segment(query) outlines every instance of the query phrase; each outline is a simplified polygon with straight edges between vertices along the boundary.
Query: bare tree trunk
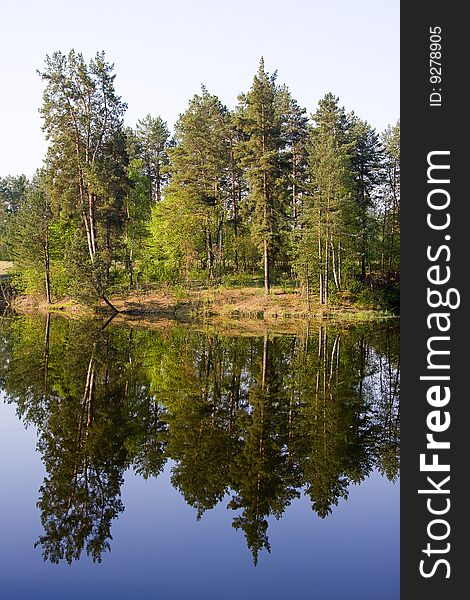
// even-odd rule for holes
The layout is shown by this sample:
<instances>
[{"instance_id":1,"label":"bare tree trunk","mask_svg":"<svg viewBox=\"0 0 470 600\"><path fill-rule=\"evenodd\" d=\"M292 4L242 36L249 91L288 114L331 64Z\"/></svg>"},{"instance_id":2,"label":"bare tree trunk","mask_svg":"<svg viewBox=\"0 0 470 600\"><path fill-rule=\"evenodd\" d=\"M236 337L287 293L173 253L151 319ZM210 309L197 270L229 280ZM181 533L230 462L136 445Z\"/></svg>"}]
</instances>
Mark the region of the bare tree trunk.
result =
<instances>
[{"instance_id":1,"label":"bare tree trunk","mask_svg":"<svg viewBox=\"0 0 470 600\"><path fill-rule=\"evenodd\" d=\"M224 251L223 246L224 242L223 231L224 221L224 217L223 212L219 223L217 235L218 241L217 239L218 247L218 256L217 275L219 279L220 279L224 271Z\"/></svg>"},{"instance_id":2,"label":"bare tree trunk","mask_svg":"<svg viewBox=\"0 0 470 600\"><path fill-rule=\"evenodd\" d=\"M334 243L332 239L331 241L332 265L333 275L334 280L336 289L337 291L341 292L341 287L337 270L336 257Z\"/></svg>"},{"instance_id":3,"label":"bare tree trunk","mask_svg":"<svg viewBox=\"0 0 470 600\"><path fill-rule=\"evenodd\" d=\"M88 214L90 233L90 237L91 249L93 257L95 256L97 251L97 247L95 227L95 198L94 194L89 192L88 195Z\"/></svg>"},{"instance_id":4,"label":"bare tree trunk","mask_svg":"<svg viewBox=\"0 0 470 600\"><path fill-rule=\"evenodd\" d=\"M45 286L47 303L50 304L51 302L51 297L50 274L50 263L49 244L49 240L46 232L46 239L44 245L44 258L45 280Z\"/></svg>"},{"instance_id":5,"label":"bare tree trunk","mask_svg":"<svg viewBox=\"0 0 470 600\"><path fill-rule=\"evenodd\" d=\"M155 186L155 190L156 202L160 202L161 200L161 178L160 169L160 165L157 161L156 169Z\"/></svg>"},{"instance_id":6,"label":"bare tree trunk","mask_svg":"<svg viewBox=\"0 0 470 600\"><path fill-rule=\"evenodd\" d=\"M269 261L269 257L268 242L265 236L263 244L264 266L264 280L265 294L268 295L270 290L270 280Z\"/></svg>"},{"instance_id":7,"label":"bare tree trunk","mask_svg":"<svg viewBox=\"0 0 470 600\"><path fill-rule=\"evenodd\" d=\"M385 274L385 246L386 242L385 238L386 226L386 221L387 211L388 210L384 209L384 212L382 224L382 234L381 255L381 272L382 278Z\"/></svg>"},{"instance_id":8,"label":"bare tree trunk","mask_svg":"<svg viewBox=\"0 0 470 600\"><path fill-rule=\"evenodd\" d=\"M269 251L267 235L268 235L267 231L264 232L263 246L264 268L264 278L265 294L268 295L270 288L270 281L269 258ZM264 228L267 229L268 225L268 196L266 174L265 172L263 175L264 205ZM264 141L263 143L263 152L264 150Z\"/></svg>"},{"instance_id":9,"label":"bare tree trunk","mask_svg":"<svg viewBox=\"0 0 470 600\"><path fill-rule=\"evenodd\" d=\"M297 220L297 203L296 205L297 197L297 188L296 184L297 170L297 158L295 145L293 143L292 148L292 207L292 212L294 227L295 228Z\"/></svg>"},{"instance_id":10,"label":"bare tree trunk","mask_svg":"<svg viewBox=\"0 0 470 600\"><path fill-rule=\"evenodd\" d=\"M134 240L134 236L132 236L131 241L131 245L129 253L129 271L130 287L132 288L134 284L134 275L133 260Z\"/></svg>"},{"instance_id":11,"label":"bare tree trunk","mask_svg":"<svg viewBox=\"0 0 470 600\"><path fill-rule=\"evenodd\" d=\"M326 235L325 242L325 269L324 274L325 272L324 283L324 303L328 305L329 295L329 243Z\"/></svg>"},{"instance_id":12,"label":"bare tree trunk","mask_svg":"<svg viewBox=\"0 0 470 600\"><path fill-rule=\"evenodd\" d=\"M317 239L318 245L318 262L319 284L319 303L322 304L324 303L323 277L323 272L322 249L321 226L321 212L319 212L318 219L318 241Z\"/></svg>"},{"instance_id":13,"label":"bare tree trunk","mask_svg":"<svg viewBox=\"0 0 470 600\"><path fill-rule=\"evenodd\" d=\"M395 230L396 208L396 204L394 199L392 213L391 232L390 247L389 256L387 277L387 281L391 280L390 279L392 266L393 252L394 240Z\"/></svg>"},{"instance_id":14,"label":"bare tree trunk","mask_svg":"<svg viewBox=\"0 0 470 600\"><path fill-rule=\"evenodd\" d=\"M233 271L236 275L238 272L238 208L237 203L236 180L236 176L234 163L233 150L232 152L232 164L231 185L232 207L233 212L234 234L234 260ZM240 194L240 188L239 191Z\"/></svg>"},{"instance_id":15,"label":"bare tree trunk","mask_svg":"<svg viewBox=\"0 0 470 600\"><path fill-rule=\"evenodd\" d=\"M107 298L104 294L101 297L106 304L108 306L109 306L114 313L118 313L120 312Z\"/></svg>"},{"instance_id":16,"label":"bare tree trunk","mask_svg":"<svg viewBox=\"0 0 470 600\"><path fill-rule=\"evenodd\" d=\"M342 257L341 250L341 242L339 242L338 247L338 280L341 288L342 272L341 268L342 264L341 261Z\"/></svg>"},{"instance_id":17,"label":"bare tree trunk","mask_svg":"<svg viewBox=\"0 0 470 600\"><path fill-rule=\"evenodd\" d=\"M263 185L264 207L263 213L264 221L263 226L265 230L264 233L263 247L264 263L264 274L265 294L268 295L270 288L269 252L267 234L268 236L268 227L269 205L268 207L269 197L266 170L263 173ZM262 105L262 126L263 130L262 141L262 149L263 159L266 151L265 142L265 124L264 105Z\"/></svg>"}]
</instances>

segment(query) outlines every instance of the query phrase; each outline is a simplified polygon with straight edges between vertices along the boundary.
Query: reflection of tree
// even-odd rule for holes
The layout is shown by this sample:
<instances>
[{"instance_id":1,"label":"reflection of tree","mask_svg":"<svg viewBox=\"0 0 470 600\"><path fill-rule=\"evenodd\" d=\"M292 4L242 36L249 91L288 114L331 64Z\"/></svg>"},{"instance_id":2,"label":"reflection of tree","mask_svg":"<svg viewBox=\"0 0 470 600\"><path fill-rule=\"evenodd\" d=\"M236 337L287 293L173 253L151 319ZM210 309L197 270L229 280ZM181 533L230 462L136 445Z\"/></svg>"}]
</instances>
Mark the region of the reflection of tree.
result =
<instances>
[{"instance_id":1,"label":"reflection of tree","mask_svg":"<svg viewBox=\"0 0 470 600\"><path fill-rule=\"evenodd\" d=\"M45 533L37 542L43 547L44 557L56 562L64 558L69 562L79 557L83 548L96 560L100 562L102 553L109 548L111 522L124 508L120 499L120 490L127 461L125 446L126 426L122 403L123 395L122 383L103 365L97 364L96 348L92 346L86 372L78 372L85 379L84 392L78 403L76 397L65 395L51 409L48 426L41 437L39 445L48 474L40 490L41 494L38 504Z\"/></svg>"},{"instance_id":2,"label":"reflection of tree","mask_svg":"<svg viewBox=\"0 0 470 600\"><path fill-rule=\"evenodd\" d=\"M27 336L21 341L29 340L27 345L20 344L16 347L22 351L9 366L9 375L16 386L16 375L24 359L28 359L37 347L38 354L43 356L45 369L31 373L15 392L27 389L29 393L26 404L22 397L18 406L28 420L38 426L39 436L38 448L42 454L47 473L40 491L39 507L44 531L37 542L43 549L44 558L56 562L64 558L69 562L79 557L83 548L96 560L100 561L102 552L109 548L111 522L123 508L120 498L120 488L127 459L124 443L126 432L126 419L123 413L123 382L102 359L108 351L106 341L95 337L92 330L73 327L66 328L69 338L59 326L56 338L50 339L50 319L46 320L43 351L39 339ZM40 329L34 324L31 334Z\"/></svg>"},{"instance_id":3,"label":"reflection of tree","mask_svg":"<svg viewBox=\"0 0 470 600\"><path fill-rule=\"evenodd\" d=\"M398 331L394 322L346 329L311 325L299 336L230 337L203 334L178 326L159 332L108 325L103 331L99 323L72 321L50 316L47 320L15 317L3 330L0 347L4 373L0 381L11 401L15 400L20 417L38 428L39 446L47 472L38 503L44 530L38 542L46 558L54 562L77 559L84 550L96 561L110 548L112 522L124 508L119 495L124 473L129 466L144 477L157 477L168 458L173 460L172 483L196 510L198 519L230 493L229 508L234 509L233 526L243 532L256 564L261 549L269 550L268 527L270 518L280 518L288 505L305 490L316 513L323 518L347 495L350 484L362 481L376 467L392 481L398 474L399 411Z\"/></svg>"},{"instance_id":4,"label":"reflection of tree","mask_svg":"<svg viewBox=\"0 0 470 600\"><path fill-rule=\"evenodd\" d=\"M356 346L349 337L335 332L330 334L325 327L320 327L314 345L304 360L306 372L303 376L306 388L305 402L301 415L305 434L302 439L301 452L306 489L311 499L313 508L321 518L330 514L332 505L337 505L340 498L347 498L349 484L363 479L368 473L370 469L367 458L367 448L362 436L363 429L362 418L363 408L360 395L356 389L357 371L362 367L354 352Z\"/></svg>"},{"instance_id":5,"label":"reflection of tree","mask_svg":"<svg viewBox=\"0 0 470 600\"><path fill-rule=\"evenodd\" d=\"M183 494L187 502L196 508L199 518L204 511L213 507L222 499L227 491L229 480L229 469L237 448L237 432L234 413L240 401L240 391L236 383L240 381L240 360L243 356L237 341L229 345L218 337L198 336L192 339L192 344L183 346L183 352L176 350L178 360L173 361L164 371L165 376L160 386L170 413L168 417L170 430L169 454L176 462L172 475L172 482Z\"/></svg>"},{"instance_id":6,"label":"reflection of tree","mask_svg":"<svg viewBox=\"0 0 470 600\"><path fill-rule=\"evenodd\" d=\"M259 549L265 548L270 551L267 533L268 524L267 517L272 515L279 519L292 499L299 495L296 487L295 470L289 459L287 449L288 431L286 415L289 407L287 399L283 394L283 380L286 374L282 358L282 350L277 340L269 340L266 334L263 339L260 365L250 389L249 401L252 408L251 413L244 412L240 418L243 435L245 442L243 449L236 459L232 471L232 485L236 491L228 506L234 510L242 509L242 513L234 518L233 525L236 529L240 528L244 531L248 546L252 551L254 563L257 564ZM275 360L271 354L275 354L279 360Z\"/></svg>"},{"instance_id":7,"label":"reflection of tree","mask_svg":"<svg viewBox=\"0 0 470 600\"><path fill-rule=\"evenodd\" d=\"M389 480L394 481L398 478L399 468L400 417L399 404L400 370L398 357L399 353L399 346L397 338L391 327L384 327L380 336L377 336L377 349L374 356L374 364L378 390L371 391L377 423L376 429L379 440L377 447L377 467L382 474L386 475Z\"/></svg>"},{"instance_id":8,"label":"reflection of tree","mask_svg":"<svg viewBox=\"0 0 470 600\"><path fill-rule=\"evenodd\" d=\"M130 434L126 441L126 447L133 458L133 464L135 471L146 479L152 476L157 477L164 467L166 460L166 447L168 439L168 433L165 408L158 398L156 392L152 386L151 370L156 368L162 351L161 344L148 344L148 336L137 335L133 329L116 331L121 336L118 341L116 335L112 336L114 344L122 350L119 360L122 361L122 367L125 371L125 394L130 418L132 422Z\"/></svg>"}]
</instances>

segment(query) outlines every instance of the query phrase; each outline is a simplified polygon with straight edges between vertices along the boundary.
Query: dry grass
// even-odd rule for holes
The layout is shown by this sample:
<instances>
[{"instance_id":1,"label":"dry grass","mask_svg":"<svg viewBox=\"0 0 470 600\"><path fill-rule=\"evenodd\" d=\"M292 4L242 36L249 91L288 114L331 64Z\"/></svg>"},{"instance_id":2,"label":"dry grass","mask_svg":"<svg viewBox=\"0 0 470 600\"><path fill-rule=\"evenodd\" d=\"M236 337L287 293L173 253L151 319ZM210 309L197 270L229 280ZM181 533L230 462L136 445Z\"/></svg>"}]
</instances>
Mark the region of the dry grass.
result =
<instances>
[{"instance_id":1,"label":"dry grass","mask_svg":"<svg viewBox=\"0 0 470 600\"><path fill-rule=\"evenodd\" d=\"M2 275L6 275L10 271L13 266L13 263L9 261L0 261L0 276Z\"/></svg>"},{"instance_id":2,"label":"dry grass","mask_svg":"<svg viewBox=\"0 0 470 600\"><path fill-rule=\"evenodd\" d=\"M92 317L96 312L90 307L85 306L65 297L59 301L49 304L42 299L31 296L18 296L13 299L12 308L17 311L23 313L39 313L58 312L75 317Z\"/></svg>"},{"instance_id":3,"label":"dry grass","mask_svg":"<svg viewBox=\"0 0 470 600\"><path fill-rule=\"evenodd\" d=\"M132 325L158 329L165 328L176 322L190 323L197 328L215 328L220 332L250 335L261 335L267 331L277 333L298 333L309 322L320 322L339 323L365 321L384 317L376 311L359 309L346 300L340 305L330 305L326 307L312 304L308 312L305 300L300 293L288 292L281 288L273 288L268 296L262 288L245 287L233 288L206 289L184 293L175 293L169 289L133 291L114 295L110 299L119 312L116 316L116 322L127 322ZM56 311L76 317L93 315L93 310L66 299L48 306L43 302L29 298L22 297L15 299L15 308L21 312L48 311ZM109 314L109 310L103 302L100 309Z\"/></svg>"},{"instance_id":4,"label":"dry grass","mask_svg":"<svg viewBox=\"0 0 470 600\"><path fill-rule=\"evenodd\" d=\"M250 331L257 322L257 328L261 327L260 322L279 325L282 320L287 327L288 321L299 320L326 320L330 321L367 320L378 317L377 311L360 309L345 300L341 304L325 306L312 304L308 312L305 299L297 292L287 292L281 288L273 288L268 296L262 288L244 287L246 288L224 288L190 291L183 295L177 295L169 290L135 292L123 295L114 296L112 300L117 309L126 315L146 319L155 317L162 318L176 318L185 320L189 319L216 323L229 327L235 324L239 328L251 320Z\"/></svg>"}]
</instances>

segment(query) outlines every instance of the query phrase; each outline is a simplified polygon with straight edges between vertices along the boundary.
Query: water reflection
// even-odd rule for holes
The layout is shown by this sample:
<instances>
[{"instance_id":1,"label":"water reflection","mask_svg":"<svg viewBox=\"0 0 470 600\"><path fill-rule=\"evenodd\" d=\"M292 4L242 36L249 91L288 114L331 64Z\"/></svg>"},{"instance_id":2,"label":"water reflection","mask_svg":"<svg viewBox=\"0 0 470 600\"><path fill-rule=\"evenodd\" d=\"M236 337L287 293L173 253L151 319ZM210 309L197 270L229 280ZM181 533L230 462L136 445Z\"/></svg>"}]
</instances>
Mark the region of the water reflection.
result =
<instances>
[{"instance_id":1,"label":"water reflection","mask_svg":"<svg viewBox=\"0 0 470 600\"><path fill-rule=\"evenodd\" d=\"M97 562L110 547L112 522L124 509L120 495L124 472L129 468L146 478L159 476L167 460L173 460L172 484L195 509L198 518L229 495L228 507L233 510L233 527L242 530L255 564L262 549L270 550L268 535L269 517L280 518L293 499L304 493L309 496L313 510L323 519L342 498L347 498L349 485L363 481L376 467L392 481L398 476L399 408L398 325L392 321L346 328L311 325L299 336L232 337L202 333L177 325L163 331L103 325L97 322L48 318L13 317L4 321L1 338L2 386L9 402L14 402L24 423L36 426L39 435L38 445L47 473L38 495L43 531L36 543L46 560L72 562L85 552Z\"/></svg>"}]
</instances>

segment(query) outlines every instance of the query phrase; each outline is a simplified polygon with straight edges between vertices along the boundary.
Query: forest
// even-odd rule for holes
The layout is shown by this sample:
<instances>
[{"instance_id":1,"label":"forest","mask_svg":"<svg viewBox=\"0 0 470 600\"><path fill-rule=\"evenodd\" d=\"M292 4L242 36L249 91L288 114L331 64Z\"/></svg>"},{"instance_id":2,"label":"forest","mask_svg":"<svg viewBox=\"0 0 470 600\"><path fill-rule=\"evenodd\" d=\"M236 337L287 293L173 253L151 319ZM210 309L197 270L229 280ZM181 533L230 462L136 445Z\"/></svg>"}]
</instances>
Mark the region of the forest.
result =
<instances>
[{"instance_id":1,"label":"forest","mask_svg":"<svg viewBox=\"0 0 470 600\"><path fill-rule=\"evenodd\" d=\"M348 113L334 94L326 93L311 114L297 102L286 85L277 83L277 73L268 73L262 58L249 90L240 94L233 110L204 86L191 99L172 130L161 116L148 114L130 128L123 123L127 105L116 92L114 67L102 51L89 61L73 49L68 55L58 52L46 57L43 69L38 72L45 86L40 113L48 146L42 165L30 180L22 174L0 178L0 260L14 263L9 275L14 294L42 298L47 304L69 297L92 307L104 302L114 310L113 296L126 290L171 286L179 289L257 286L268 296L276 284L298 295L307 308L350 302L398 311L399 299L400 189L399 122L379 133L352 111Z\"/></svg>"}]
</instances>

